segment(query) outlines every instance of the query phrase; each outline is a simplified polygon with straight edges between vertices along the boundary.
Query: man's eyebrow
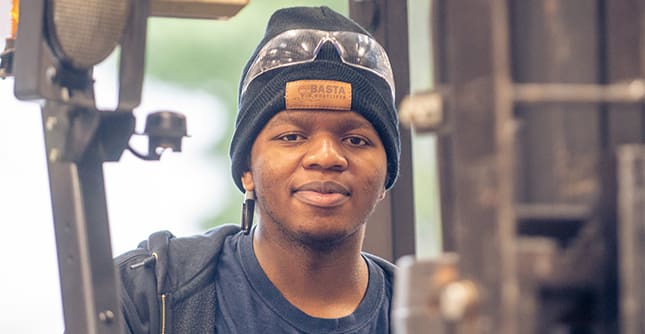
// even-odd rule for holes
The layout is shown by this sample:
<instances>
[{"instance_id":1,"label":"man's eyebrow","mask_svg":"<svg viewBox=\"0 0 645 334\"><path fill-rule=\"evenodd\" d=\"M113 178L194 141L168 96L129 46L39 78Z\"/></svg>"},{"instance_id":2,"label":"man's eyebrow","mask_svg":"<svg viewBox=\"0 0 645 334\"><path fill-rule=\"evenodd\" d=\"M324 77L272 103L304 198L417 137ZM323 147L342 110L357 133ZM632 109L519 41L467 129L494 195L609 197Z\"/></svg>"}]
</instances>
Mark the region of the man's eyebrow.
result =
<instances>
[{"instance_id":1,"label":"man's eyebrow","mask_svg":"<svg viewBox=\"0 0 645 334\"><path fill-rule=\"evenodd\" d=\"M313 119L310 118L296 117L293 116L288 113L283 113L276 115L267 125L268 129L279 126L284 125L294 125L302 127L307 125L313 123Z\"/></svg>"},{"instance_id":2,"label":"man's eyebrow","mask_svg":"<svg viewBox=\"0 0 645 334\"><path fill-rule=\"evenodd\" d=\"M359 129L374 130L374 129L370 122L364 119L357 119L353 118L351 119L347 119L340 124L339 127L340 130L345 131L354 130Z\"/></svg>"}]
</instances>

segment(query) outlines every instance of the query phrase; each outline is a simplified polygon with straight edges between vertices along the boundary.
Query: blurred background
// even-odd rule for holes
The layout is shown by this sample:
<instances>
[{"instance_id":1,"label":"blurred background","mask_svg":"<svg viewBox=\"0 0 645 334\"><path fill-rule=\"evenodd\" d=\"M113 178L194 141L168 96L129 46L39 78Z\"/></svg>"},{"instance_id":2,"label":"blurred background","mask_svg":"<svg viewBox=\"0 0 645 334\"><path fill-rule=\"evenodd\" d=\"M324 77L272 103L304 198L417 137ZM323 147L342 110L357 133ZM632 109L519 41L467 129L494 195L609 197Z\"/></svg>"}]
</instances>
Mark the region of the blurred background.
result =
<instances>
[{"instance_id":1,"label":"blurred background","mask_svg":"<svg viewBox=\"0 0 645 334\"><path fill-rule=\"evenodd\" d=\"M176 111L187 115L189 138L184 139L183 153L166 153L159 162L144 162L126 152L119 163L105 163L104 169L113 251L115 255L133 248L155 230L169 230L179 236L198 233L217 224L239 222L242 195L231 181L227 151L236 111L236 99L239 76L244 64L262 35L269 16L277 8L295 5L317 6L326 5L344 13L348 12L348 1L334 0L266 1L253 0L238 15L226 21L153 18L149 19L144 89L141 106L135 110L141 132L146 113L162 110ZM49 189L40 111L38 103L17 101L13 94L13 78L0 81L0 220L5 236L0 243L0 286L6 288L0 301L0 333L60 333L64 331ZM437 197L434 139L431 135L413 137L414 186L415 198L424 198L424 204L416 206L417 253L420 257L436 255L440 249L438 223L439 208ZM430 0L408 1L408 9L412 92L430 89L431 84L429 23ZM97 104L108 110L116 101L116 56L112 55L95 69ZM10 34L10 0L0 0L0 50L4 49L4 37ZM135 136L132 142L143 150L146 143Z\"/></svg>"}]
</instances>

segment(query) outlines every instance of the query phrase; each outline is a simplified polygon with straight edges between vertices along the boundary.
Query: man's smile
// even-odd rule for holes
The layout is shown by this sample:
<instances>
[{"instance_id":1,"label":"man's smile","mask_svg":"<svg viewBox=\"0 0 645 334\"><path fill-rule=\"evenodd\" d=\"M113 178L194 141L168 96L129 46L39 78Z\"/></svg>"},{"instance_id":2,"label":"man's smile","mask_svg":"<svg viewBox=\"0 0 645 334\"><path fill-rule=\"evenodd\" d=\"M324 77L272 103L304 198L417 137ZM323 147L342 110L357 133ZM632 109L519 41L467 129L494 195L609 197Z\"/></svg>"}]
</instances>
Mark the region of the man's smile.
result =
<instances>
[{"instance_id":1,"label":"man's smile","mask_svg":"<svg viewBox=\"0 0 645 334\"><path fill-rule=\"evenodd\" d=\"M319 207L333 207L341 205L347 201L348 201L351 195L349 188L342 184L332 181L312 181L314 182L309 182L296 187L293 192L295 198L307 204Z\"/></svg>"}]
</instances>

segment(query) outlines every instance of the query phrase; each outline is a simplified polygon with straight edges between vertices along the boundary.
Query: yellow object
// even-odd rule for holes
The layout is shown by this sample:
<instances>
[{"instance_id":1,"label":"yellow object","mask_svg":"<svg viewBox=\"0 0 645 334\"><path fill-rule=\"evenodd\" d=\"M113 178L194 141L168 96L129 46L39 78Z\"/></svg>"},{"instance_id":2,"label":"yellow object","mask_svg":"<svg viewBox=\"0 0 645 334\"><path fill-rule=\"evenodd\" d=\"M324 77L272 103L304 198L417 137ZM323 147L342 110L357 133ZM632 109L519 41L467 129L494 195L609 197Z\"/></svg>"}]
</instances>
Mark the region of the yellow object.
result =
<instances>
[{"instance_id":1,"label":"yellow object","mask_svg":"<svg viewBox=\"0 0 645 334\"><path fill-rule=\"evenodd\" d=\"M204 19L226 19L235 15L245 6L249 3L249 0L151 0L150 5L150 14L153 16Z\"/></svg>"},{"instance_id":2,"label":"yellow object","mask_svg":"<svg viewBox=\"0 0 645 334\"><path fill-rule=\"evenodd\" d=\"M17 31L18 27L19 13L19 0L12 0L13 6L12 5L11 16L12 27L11 32L11 38L16 38Z\"/></svg>"}]
</instances>

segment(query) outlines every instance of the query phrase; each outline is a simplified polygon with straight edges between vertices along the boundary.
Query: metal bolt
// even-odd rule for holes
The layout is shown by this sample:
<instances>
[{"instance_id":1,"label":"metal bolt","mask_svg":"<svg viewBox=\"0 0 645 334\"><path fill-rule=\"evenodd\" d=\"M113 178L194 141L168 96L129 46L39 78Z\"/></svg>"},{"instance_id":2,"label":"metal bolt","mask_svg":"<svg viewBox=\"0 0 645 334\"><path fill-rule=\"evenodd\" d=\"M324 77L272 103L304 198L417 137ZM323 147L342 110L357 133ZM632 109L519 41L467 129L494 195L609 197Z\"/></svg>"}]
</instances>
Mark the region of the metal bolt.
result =
<instances>
[{"instance_id":1,"label":"metal bolt","mask_svg":"<svg viewBox=\"0 0 645 334\"><path fill-rule=\"evenodd\" d=\"M69 88L65 87L62 87L61 92L61 98L63 101L64 102L68 102L70 99L70 92Z\"/></svg>"},{"instance_id":2,"label":"metal bolt","mask_svg":"<svg viewBox=\"0 0 645 334\"><path fill-rule=\"evenodd\" d=\"M440 93L435 91L431 91L414 95L406 96L401 103L400 108L400 115L401 123L414 130L420 133L437 130L443 121L443 99Z\"/></svg>"},{"instance_id":3,"label":"metal bolt","mask_svg":"<svg viewBox=\"0 0 645 334\"><path fill-rule=\"evenodd\" d=\"M110 310L105 310L107 311L100 312L98 315L99 318L102 322L109 323L113 321L115 317L114 313Z\"/></svg>"},{"instance_id":4,"label":"metal bolt","mask_svg":"<svg viewBox=\"0 0 645 334\"><path fill-rule=\"evenodd\" d=\"M442 315L446 320L456 322L464 319L476 304L478 299L478 294L475 285L469 281L456 281L446 285L440 295L439 305Z\"/></svg>"},{"instance_id":5,"label":"metal bolt","mask_svg":"<svg viewBox=\"0 0 645 334\"><path fill-rule=\"evenodd\" d=\"M56 148L52 148L50 151L49 155L49 159L51 162L55 162L59 161L60 157L60 151Z\"/></svg>"},{"instance_id":6,"label":"metal bolt","mask_svg":"<svg viewBox=\"0 0 645 334\"><path fill-rule=\"evenodd\" d=\"M57 72L56 68L53 66L51 66L47 68L46 72L46 76L50 82L53 82L56 76Z\"/></svg>"},{"instance_id":7,"label":"metal bolt","mask_svg":"<svg viewBox=\"0 0 645 334\"><path fill-rule=\"evenodd\" d=\"M629 84L628 88L629 92L633 97L638 98L643 98L645 95L645 83L641 80L634 80Z\"/></svg>"},{"instance_id":8,"label":"metal bolt","mask_svg":"<svg viewBox=\"0 0 645 334\"><path fill-rule=\"evenodd\" d=\"M58 123L58 119L56 117L50 116L46 118L46 128L48 131L52 131Z\"/></svg>"}]
</instances>

